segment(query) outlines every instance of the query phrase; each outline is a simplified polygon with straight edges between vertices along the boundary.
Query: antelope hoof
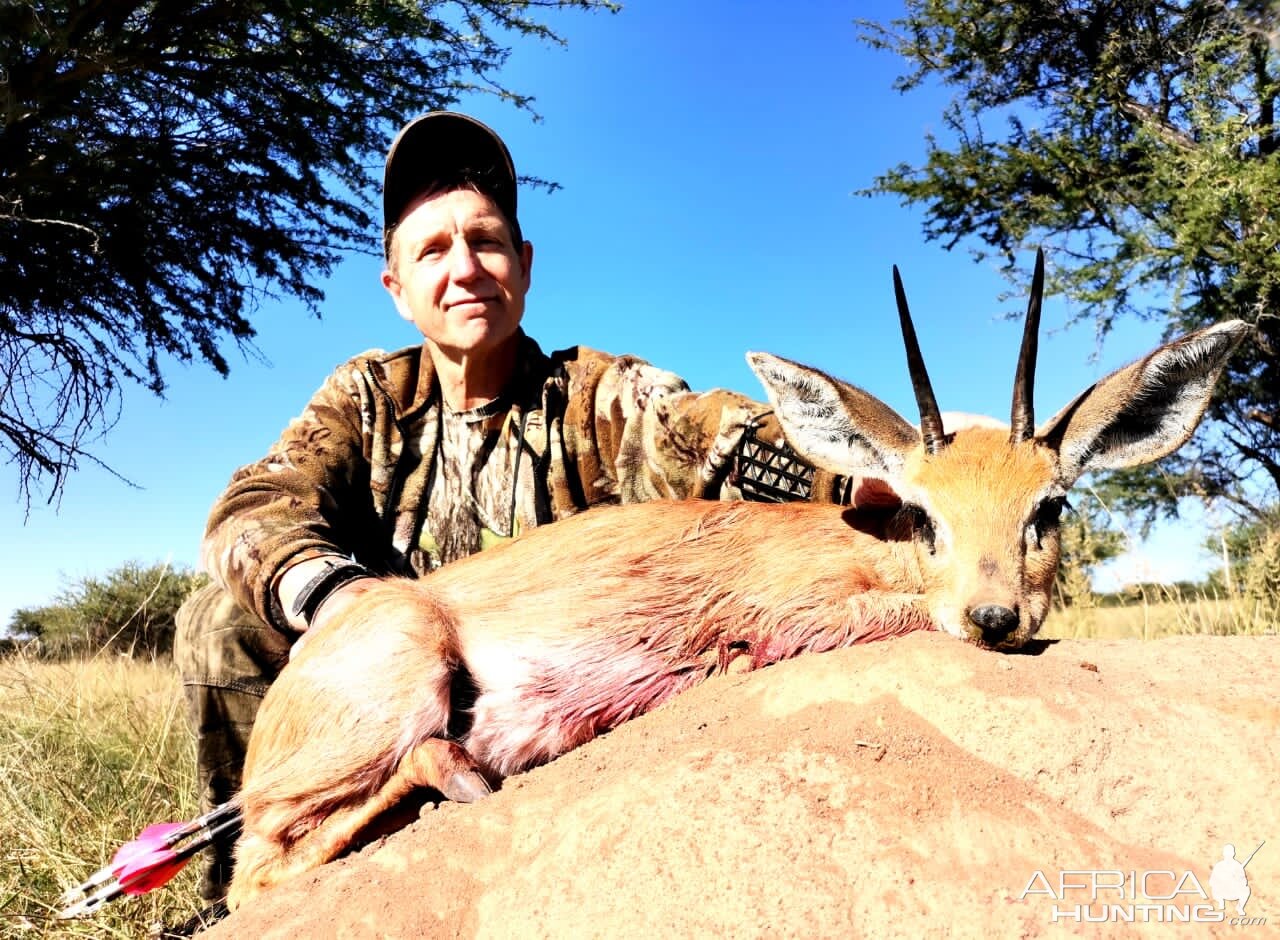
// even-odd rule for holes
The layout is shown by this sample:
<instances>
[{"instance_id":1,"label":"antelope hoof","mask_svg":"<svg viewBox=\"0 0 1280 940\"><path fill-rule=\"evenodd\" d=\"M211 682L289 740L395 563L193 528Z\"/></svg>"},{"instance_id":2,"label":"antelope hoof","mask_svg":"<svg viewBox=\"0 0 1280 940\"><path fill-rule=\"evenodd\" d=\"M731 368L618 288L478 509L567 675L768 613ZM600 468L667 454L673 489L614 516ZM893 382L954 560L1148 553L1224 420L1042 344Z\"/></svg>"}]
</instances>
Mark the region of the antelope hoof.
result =
<instances>
[{"instance_id":1,"label":"antelope hoof","mask_svg":"<svg viewBox=\"0 0 1280 940\"><path fill-rule=\"evenodd\" d=\"M441 791L446 798L453 802L462 803L470 803L475 802L491 794L492 790L485 779L479 772L472 770L460 770L453 773L445 780Z\"/></svg>"}]
</instances>

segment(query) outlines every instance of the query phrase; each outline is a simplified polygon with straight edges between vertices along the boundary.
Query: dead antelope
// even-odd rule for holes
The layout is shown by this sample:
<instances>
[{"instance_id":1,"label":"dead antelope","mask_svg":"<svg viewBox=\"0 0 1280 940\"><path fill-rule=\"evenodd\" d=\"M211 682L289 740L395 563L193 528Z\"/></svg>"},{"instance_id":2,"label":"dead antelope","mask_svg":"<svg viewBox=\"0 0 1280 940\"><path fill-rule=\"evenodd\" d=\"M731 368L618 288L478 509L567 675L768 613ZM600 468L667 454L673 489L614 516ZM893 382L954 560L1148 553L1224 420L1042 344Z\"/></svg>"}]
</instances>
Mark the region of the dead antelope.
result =
<instances>
[{"instance_id":1,"label":"dead antelope","mask_svg":"<svg viewBox=\"0 0 1280 940\"><path fill-rule=\"evenodd\" d=\"M1044 268L1038 259L1015 381L1011 427L944 430L895 268L896 299L921 418L919 431L874 396L808 368L762 353L748 355L793 449L817 466L862 480L852 506L696 501L650 503L588 512L446 567L421 581L397 580L375 585L340 622L311 636L266 696L251 740L241 801L245 823L229 902L235 907L266 887L331 860L350 846L375 818L417 788L432 788L452 800L469 801L489 792L489 782L556 757L708 678L742 656L750 667L917 630L939 629L993 649L1017 649L1037 631L1046 615L1059 552L1059 518L1069 486L1086 471L1132 466L1164 456L1185 442L1201 418L1223 363L1251 328L1236 320L1184 336L1098 382L1037 430L1031 401ZM464 685L473 692L466 731L450 725L466 707L450 699ZM412 623L388 618L408 598L419 613Z\"/></svg>"}]
</instances>

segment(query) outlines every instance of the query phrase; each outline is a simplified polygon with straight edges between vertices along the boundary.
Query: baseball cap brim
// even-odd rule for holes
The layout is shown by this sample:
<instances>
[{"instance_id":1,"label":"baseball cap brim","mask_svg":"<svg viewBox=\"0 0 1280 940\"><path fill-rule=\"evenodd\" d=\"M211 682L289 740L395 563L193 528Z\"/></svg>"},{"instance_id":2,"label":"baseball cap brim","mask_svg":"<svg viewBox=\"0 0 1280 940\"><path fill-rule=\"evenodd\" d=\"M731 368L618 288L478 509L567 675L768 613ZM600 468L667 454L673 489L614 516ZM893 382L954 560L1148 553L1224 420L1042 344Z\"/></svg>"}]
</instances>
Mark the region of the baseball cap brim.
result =
<instances>
[{"instance_id":1,"label":"baseball cap brim","mask_svg":"<svg viewBox=\"0 0 1280 940\"><path fill-rule=\"evenodd\" d=\"M384 172L384 231L397 224L413 202L436 182L457 177L464 171L484 184L487 193L510 219L517 219L517 186L513 161L506 145L492 129L471 117L456 112L434 111L412 120L400 130L389 149Z\"/></svg>"}]
</instances>

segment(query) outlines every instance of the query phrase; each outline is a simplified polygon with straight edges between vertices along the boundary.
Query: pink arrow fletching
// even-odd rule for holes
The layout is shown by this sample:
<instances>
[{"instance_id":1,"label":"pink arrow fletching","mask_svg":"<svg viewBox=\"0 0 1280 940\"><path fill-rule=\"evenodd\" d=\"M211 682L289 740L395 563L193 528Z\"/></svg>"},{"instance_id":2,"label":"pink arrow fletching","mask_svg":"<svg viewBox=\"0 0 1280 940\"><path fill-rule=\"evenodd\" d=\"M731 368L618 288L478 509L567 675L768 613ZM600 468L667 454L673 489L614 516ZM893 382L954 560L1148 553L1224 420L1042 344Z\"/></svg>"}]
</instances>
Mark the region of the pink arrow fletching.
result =
<instances>
[{"instance_id":1,"label":"pink arrow fletching","mask_svg":"<svg viewBox=\"0 0 1280 940\"><path fill-rule=\"evenodd\" d=\"M149 892L166 884L182 870L188 860L173 857L172 853L168 853L168 857L158 859L152 863L122 872L119 877L123 893L127 895L136 895Z\"/></svg>"},{"instance_id":2,"label":"pink arrow fletching","mask_svg":"<svg viewBox=\"0 0 1280 940\"><path fill-rule=\"evenodd\" d=\"M136 839L123 845L114 855L111 867L125 894L141 894L165 884L182 868L186 861L175 858L169 836L184 826L180 823L161 823L147 826Z\"/></svg>"},{"instance_id":3,"label":"pink arrow fletching","mask_svg":"<svg viewBox=\"0 0 1280 940\"><path fill-rule=\"evenodd\" d=\"M62 901L65 906L57 915L63 919L87 915L122 894L136 895L145 893L167 884L197 852L222 839L234 839L240 830L242 822L238 805L228 801L199 817L184 823L169 822L149 825L133 840L121 846L116 852L110 864L93 873L86 881L64 893Z\"/></svg>"},{"instance_id":4,"label":"pink arrow fletching","mask_svg":"<svg viewBox=\"0 0 1280 940\"><path fill-rule=\"evenodd\" d=\"M179 828L181 824L169 823L148 825L137 838L121 846L113 857L111 868L118 877L126 867L135 867L136 860L149 857L157 853L172 853L169 842L166 838L171 832Z\"/></svg>"}]
</instances>

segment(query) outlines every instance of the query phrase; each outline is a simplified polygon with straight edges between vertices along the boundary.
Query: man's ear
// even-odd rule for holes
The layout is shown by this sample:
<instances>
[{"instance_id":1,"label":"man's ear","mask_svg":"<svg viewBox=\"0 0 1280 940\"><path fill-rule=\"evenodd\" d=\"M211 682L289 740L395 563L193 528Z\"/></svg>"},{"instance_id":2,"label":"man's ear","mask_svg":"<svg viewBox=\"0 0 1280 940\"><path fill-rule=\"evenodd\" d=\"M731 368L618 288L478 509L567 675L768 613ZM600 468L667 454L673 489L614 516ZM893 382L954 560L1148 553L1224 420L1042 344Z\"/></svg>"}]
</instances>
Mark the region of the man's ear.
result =
<instances>
[{"instance_id":1,"label":"man's ear","mask_svg":"<svg viewBox=\"0 0 1280 940\"><path fill-rule=\"evenodd\" d=\"M382 271L380 277L382 285L391 297L400 316L412 324L414 320L412 313L403 298L403 288L396 274L388 268Z\"/></svg>"},{"instance_id":2,"label":"man's ear","mask_svg":"<svg viewBox=\"0 0 1280 940\"><path fill-rule=\"evenodd\" d=\"M528 241L524 241L520 251L520 255L526 292L531 285L531 277L534 251L532 243Z\"/></svg>"}]
</instances>

